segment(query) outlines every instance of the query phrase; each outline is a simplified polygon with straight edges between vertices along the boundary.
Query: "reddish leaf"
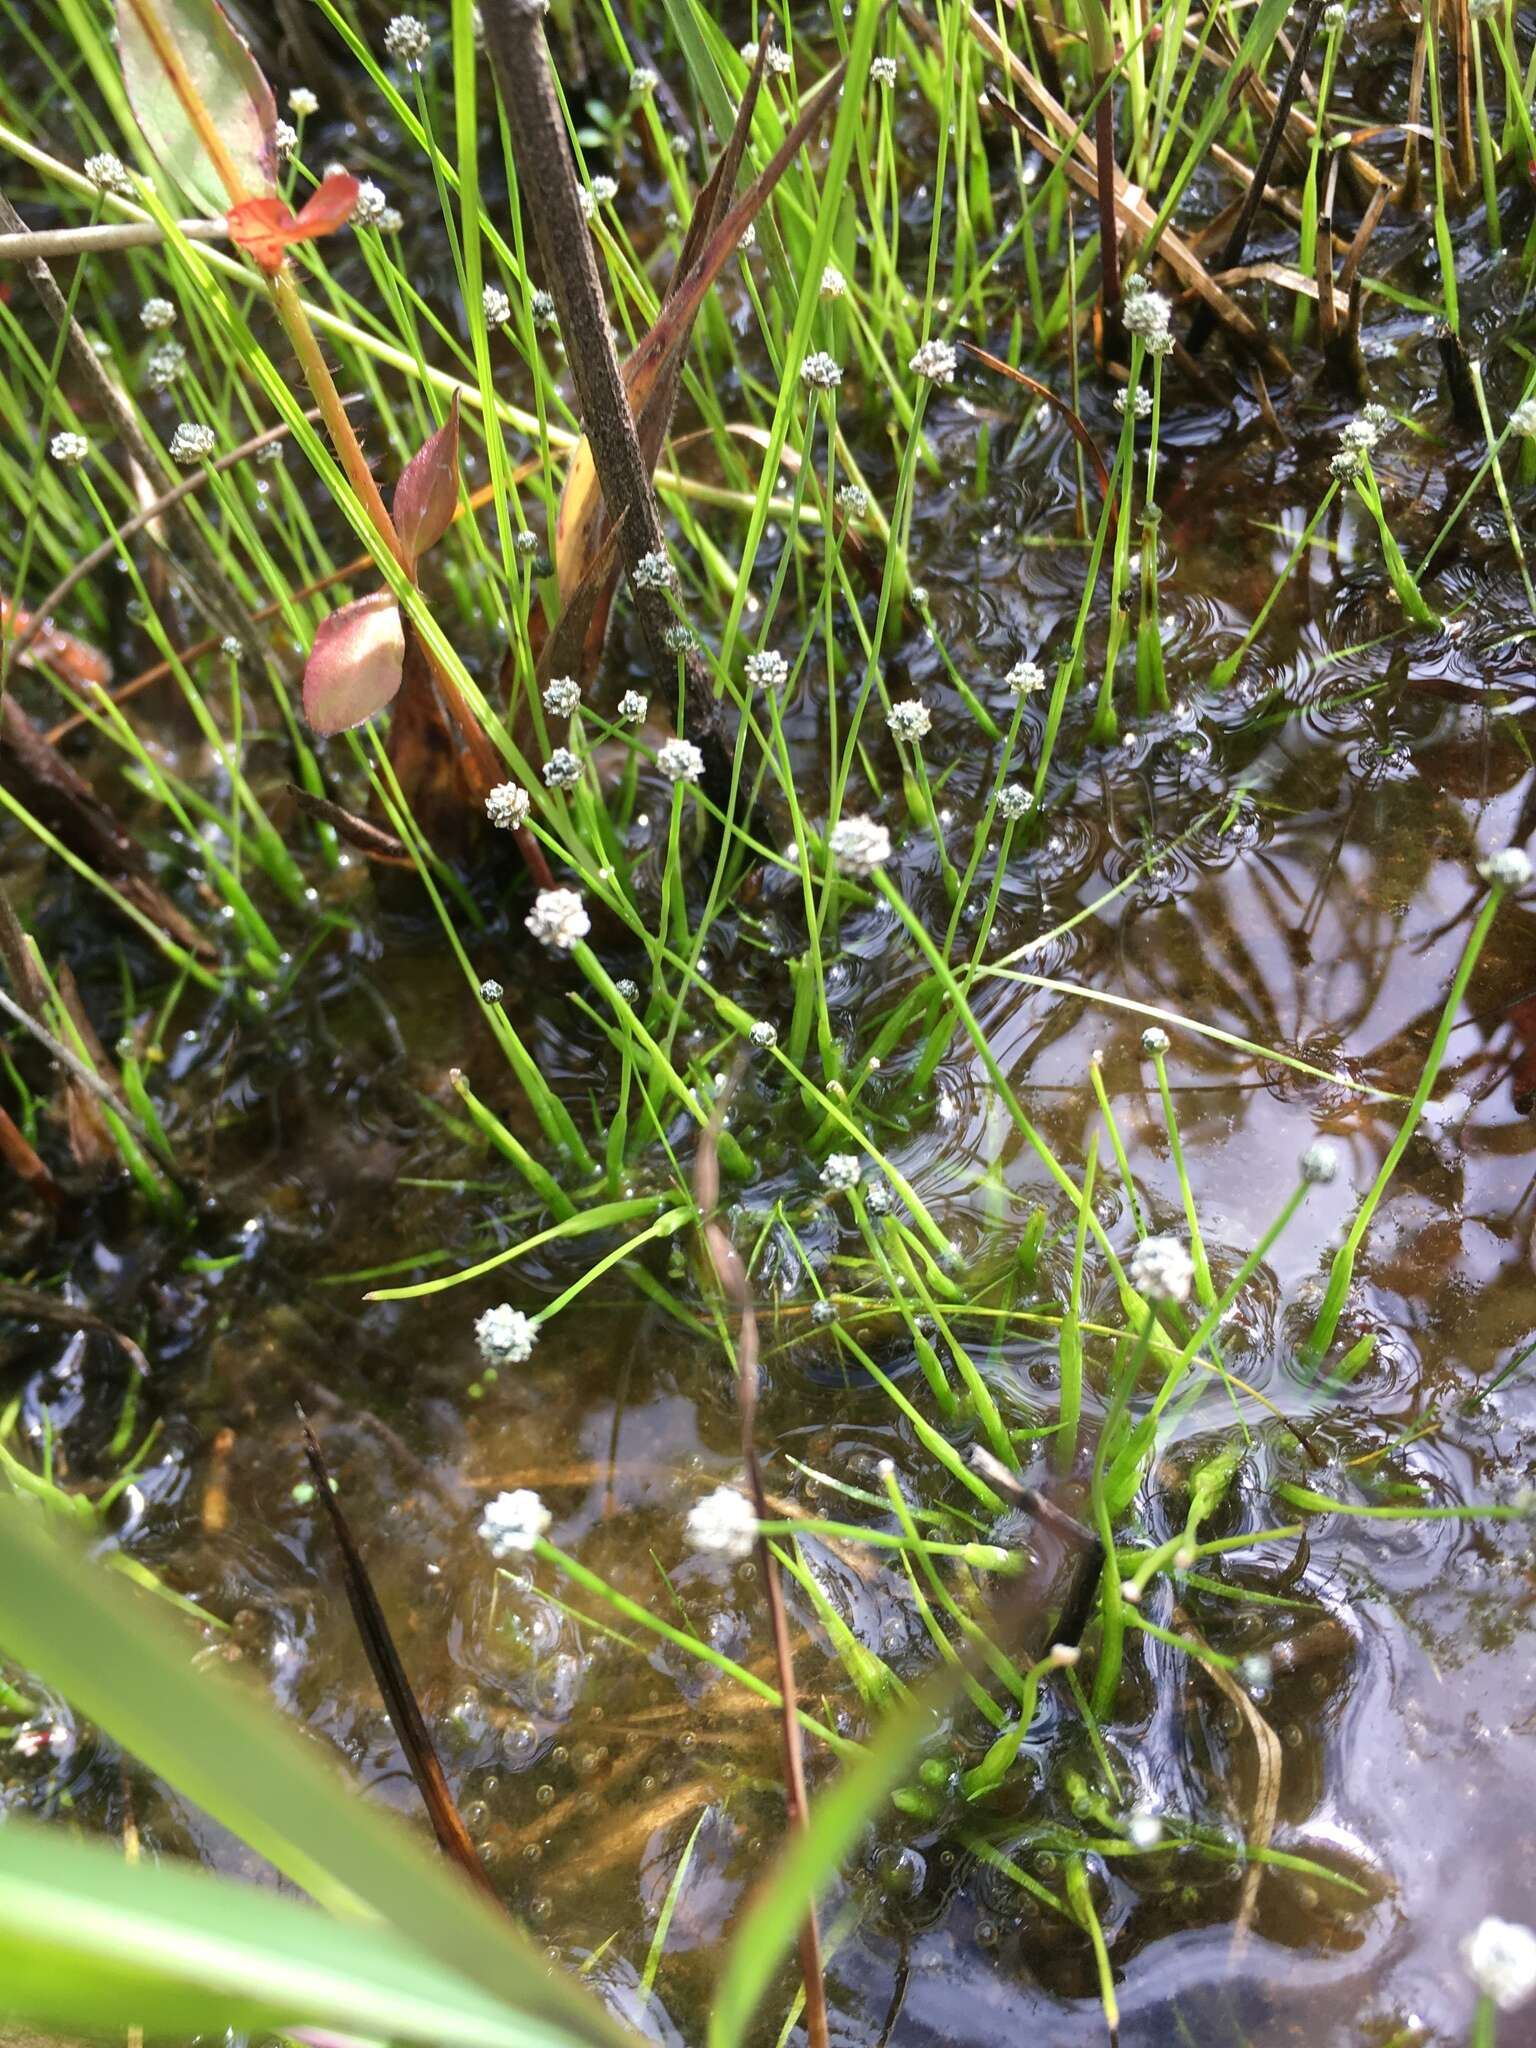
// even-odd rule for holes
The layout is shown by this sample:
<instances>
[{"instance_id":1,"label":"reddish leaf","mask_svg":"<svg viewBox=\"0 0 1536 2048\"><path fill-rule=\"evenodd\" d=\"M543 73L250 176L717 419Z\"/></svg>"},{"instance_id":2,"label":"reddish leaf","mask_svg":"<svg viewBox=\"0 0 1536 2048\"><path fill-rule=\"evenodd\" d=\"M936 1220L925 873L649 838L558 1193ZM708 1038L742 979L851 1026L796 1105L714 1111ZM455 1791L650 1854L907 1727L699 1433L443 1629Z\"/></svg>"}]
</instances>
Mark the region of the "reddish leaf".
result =
<instances>
[{"instance_id":1,"label":"reddish leaf","mask_svg":"<svg viewBox=\"0 0 1536 2048\"><path fill-rule=\"evenodd\" d=\"M303 700L307 720L318 734L331 734L356 726L386 707L400 690L405 646L401 615L391 593L382 591L345 606L322 622L316 634L304 675Z\"/></svg>"},{"instance_id":2,"label":"reddish leaf","mask_svg":"<svg viewBox=\"0 0 1536 2048\"><path fill-rule=\"evenodd\" d=\"M254 198L230 209L226 217L231 237L267 274L275 274L282 266L288 245L330 233L351 218L360 188L353 175L337 171L323 180L296 216L287 201L274 197Z\"/></svg>"},{"instance_id":3,"label":"reddish leaf","mask_svg":"<svg viewBox=\"0 0 1536 2048\"><path fill-rule=\"evenodd\" d=\"M458 500L459 436L459 395L454 390L446 420L414 456L401 475L394 494L392 515L409 570L439 540L453 519Z\"/></svg>"}]
</instances>

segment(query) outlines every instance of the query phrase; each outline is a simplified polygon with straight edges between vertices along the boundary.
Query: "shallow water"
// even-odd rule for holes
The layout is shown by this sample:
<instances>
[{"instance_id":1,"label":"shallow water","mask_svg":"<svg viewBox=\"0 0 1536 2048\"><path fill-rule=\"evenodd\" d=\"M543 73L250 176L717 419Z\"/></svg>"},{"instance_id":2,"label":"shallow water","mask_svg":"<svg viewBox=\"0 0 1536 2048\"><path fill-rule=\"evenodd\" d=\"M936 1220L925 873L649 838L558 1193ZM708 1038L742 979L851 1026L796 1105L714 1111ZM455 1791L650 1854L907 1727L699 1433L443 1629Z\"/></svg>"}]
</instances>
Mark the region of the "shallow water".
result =
<instances>
[{"instance_id":1,"label":"shallow water","mask_svg":"<svg viewBox=\"0 0 1536 2048\"><path fill-rule=\"evenodd\" d=\"M418 1804L351 1627L325 1528L303 1496L293 1400L314 1417L470 1827L507 1902L569 1963L604 1949L592 1976L626 2012L683 1845L699 1828L646 2025L661 2039L699 2040L722 1935L783 1827L776 1721L679 1652L602 1632L599 1611L542 1566L497 1579L473 1523L496 1490L535 1486L556 1514L552 1539L622 1590L759 1671L769 1654L755 1579L686 1552L681 1516L739 1465L734 1387L722 1357L613 1277L549 1327L532 1361L474 1399L473 1316L509 1291L501 1277L428 1302L367 1304L357 1273L440 1249L464 1265L540 1226L521 1188L452 1126L454 1067L519 1130L528 1122L484 1020L418 901L348 865L321 879L337 927L260 1029L193 1009L159 1086L204 1198L189 1244L107 1204L63 1247L14 1203L5 1247L10 1274L63 1273L99 1312L145 1334L156 1439L131 1547L231 1627L220 1642L381 1799L414 1817ZM1536 1160L1532 910L1513 902L1495 924L1435 1098L1370 1232L1345 1333L1378 1332L1375 1358L1346 1392L1321 1404L1295 1362L1331 1254L1398 1126L1401 1096L1414 1086L1479 894L1475 859L1530 832L1531 620L1488 494L1452 533L1428 592L1450 623L1410 634L1397 627L1373 531L1350 513L1330 520L1233 687L1210 689L1321 494L1347 402L1302 351L1277 442L1217 342L1206 356L1213 392L1164 409L1162 607L1172 707L1097 748L1075 709L1056 757L1047 838L1011 863L989 952L1058 986L993 978L977 1012L1025 1110L1075 1168L1097 1118L1087 1075L1095 1052L1153 1220L1181 1229L1180 1195L1135 1014L1070 991L1151 1004L1326 1070L1322 1079L1177 1028L1169 1068L1212 1270L1229 1274L1273 1217L1315 1135L1340 1145L1341 1176L1314 1194L1237 1305L1224 1357L1306 1440L1251 1405L1254 1442L1217 1533L1273 1526L1275 1481L1388 1497L1394 1482L1440 1504L1510 1500L1531 1470ZM1252 1728L1183 1656L1147 1641L1107 1734L1120 1802L1226 1831L1231 1859L1164 1848L1093 1869L1129 2043L1424 2043L1464 2039L1471 2003L1456 1948L1483 1913L1536 1921L1531 1835L1531 1538L1522 1524L1311 1517L1305 1537L1230 1553L1222 1576L1282 1602L1248 1607L1188 1588L1182 1615L1219 1650L1273 1660L1253 1696L1281 1745L1277 1846L1351 1877L1358 1893L1266 1868L1245 1939L1239 1847L1258 1794ZM1098 2042L1105 2031L1087 1942L939 1828L891 1815L874 1830L826 1910L835 2039L850 2043ZM912 545L948 657L998 713L1010 661L1065 637L1081 586L1070 438L976 374L929 411L939 473L922 487ZM819 1491L789 1460L865 1485L886 1456L924 1499L947 1483L878 1390L849 1382L783 1233L769 1232L756 1275L769 1375L760 1430L771 1490L804 1507ZM974 1271L1006 1260L1047 1185L961 1038L936 1072L934 1107L889 1150ZM1366 320L1373 395L1400 416L1377 465L1404 552L1418 560L1469 476L1476 452L1447 418L1428 321L1378 300ZM482 872L476 968L505 982L515 1023L578 1110L611 1086L608 1048L523 940L517 884ZM23 1441L52 1421L73 1479L101 1476L124 1380L110 1345L42 1332L8 1346ZM734 1116L760 1169L729 1215L746 1247L783 1203L818 1263L853 1247L818 1194L803 1111L755 1067ZM713 979L754 1014L786 1023L800 885L781 872L725 917L710 947ZM909 628L889 668L934 708L926 755L957 847L995 766L922 627ZM123 1825L121 1759L58 1701L67 1747L5 1764L5 1803ZM1048 1687L1033 1742L1043 1781L993 1835L1035 1877L1060 1871L1048 1827L1073 1825L1061 1767L1092 1768L1067 1693ZM909 1676L932 1658L904 1582L805 1541L826 1592L854 1632ZM890 918L873 910L845 919L833 1022L859 1048L914 972ZM113 1015L118 935L52 875L31 909L48 957L69 956L96 1015ZM1013 1424L1051 1417L1055 1343L978 1323L975 1349ZM248 1859L176 1796L129 1772L144 1841L237 1869ZM1152 1540L1183 1520L1178 1480L1231 1424L1220 1390L1194 1412L1144 1508ZM791 1589L803 1693L857 1730L863 1711L813 1612ZM1389 119L1404 68L1363 26L1354 86L1361 119ZM1486 263L1463 280L1470 329L1490 345L1510 317L1518 280ZM933 840L912 833L898 854L902 892L940 929L948 913ZM591 1241L520 1262L513 1299L533 1307L586 1267ZM1372 245L1371 272L1423 289L1428 237L1398 222ZM826 754L824 678L810 665L790 728L809 775ZM893 472L881 422L850 390L841 417L877 489ZM862 1097L871 1119L895 1102L916 1053L898 1048ZM874 1348L910 1392L917 1370L887 1323ZM973 1762L989 1731L960 1714L945 1754ZM1084 414L1107 446L1117 417L1089 372ZM1134 1224L1111 1176L1100 1209L1121 1246ZM1071 1239L1048 1246L1039 1292L1062 1290ZM606 703L629 681L621 642L599 685ZM987 489L973 488L980 425L991 429ZM694 1292L683 1247L655 1269ZM1513 373L1489 348L1496 417ZM1094 917L1066 920L1134 876Z\"/></svg>"}]
</instances>

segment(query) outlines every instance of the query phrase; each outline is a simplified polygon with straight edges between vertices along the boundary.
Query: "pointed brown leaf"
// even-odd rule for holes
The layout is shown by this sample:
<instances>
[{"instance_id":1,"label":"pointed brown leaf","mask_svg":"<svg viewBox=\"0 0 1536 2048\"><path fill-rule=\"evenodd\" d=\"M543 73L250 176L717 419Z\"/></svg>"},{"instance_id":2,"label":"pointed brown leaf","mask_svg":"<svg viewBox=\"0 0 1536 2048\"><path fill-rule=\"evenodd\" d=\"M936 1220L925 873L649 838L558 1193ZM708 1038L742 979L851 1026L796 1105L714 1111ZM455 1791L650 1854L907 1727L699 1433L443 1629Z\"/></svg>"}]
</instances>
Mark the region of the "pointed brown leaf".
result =
<instances>
[{"instance_id":1,"label":"pointed brown leaf","mask_svg":"<svg viewBox=\"0 0 1536 2048\"><path fill-rule=\"evenodd\" d=\"M678 379L697 315L716 278L804 143L839 94L845 66L839 64L808 101L772 159L741 199L729 208L702 239L697 256L683 275L676 276L660 313L621 371L647 464L654 467L670 421ZM573 452L556 524L556 568L562 598L582 585L607 523L590 448L584 437Z\"/></svg>"},{"instance_id":2,"label":"pointed brown leaf","mask_svg":"<svg viewBox=\"0 0 1536 2048\"><path fill-rule=\"evenodd\" d=\"M439 540L452 520L458 503L459 444L459 395L455 388L446 420L410 461L396 485L392 509L394 522L409 569Z\"/></svg>"},{"instance_id":3,"label":"pointed brown leaf","mask_svg":"<svg viewBox=\"0 0 1536 2048\"><path fill-rule=\"evenodd\" d=\"M304 675L303 698L305 714L314 732L329 735L356 726L387 706L401 688L405 646L401 615L392 595L385 590L347 605L323 621L316 634Z\"/></svg>"}]
</instances>

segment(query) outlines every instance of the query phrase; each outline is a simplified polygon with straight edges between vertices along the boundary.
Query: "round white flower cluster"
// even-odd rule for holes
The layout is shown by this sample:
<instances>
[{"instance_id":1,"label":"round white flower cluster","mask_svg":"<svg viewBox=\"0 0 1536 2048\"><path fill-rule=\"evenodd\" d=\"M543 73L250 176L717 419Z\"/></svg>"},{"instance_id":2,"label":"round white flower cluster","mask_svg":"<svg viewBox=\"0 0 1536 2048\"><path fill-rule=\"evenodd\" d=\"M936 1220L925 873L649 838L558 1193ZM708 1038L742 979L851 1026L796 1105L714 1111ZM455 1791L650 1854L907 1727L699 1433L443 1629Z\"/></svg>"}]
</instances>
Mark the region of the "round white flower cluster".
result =
<instances>
[{"instance_id":1,"label":"round white flower cluster","mask_svg":"<svg viewBox=\"0 0 1536 2048\"><path fill-rule=\"evenodd\" d=\"M523 1313L504 1302L482 1313L474 1325L475 1342L481 1358L489 1365L497 1367L527 1362L539 1337L538 1323ZM497 989L497 995L486 1000L500 1000L499 986L493 982L485 985Z\"/></svg>"},{"instance_id":2,"label":"round white flower cluster","mask_svg":"<svg viewBox=\"0 0 1536 2048\"><path fill-rule=\"evenodd\" d=\"M506 292L494 283L484 285L482 292L482 314L488 328L493 330L509 325L511 318L511 302Z\"/></svg>"},{"instance_id":3,"label":"round white flower cluster","mask_svg":"<svg viewBox=\"0 0 1536 2048\"><path fill-rule=\"evenodd\" d=\"M919 700L913 699L892 704L887 716L888 727L898 740L915 744L931 730L931 714L928 707Z\"/></svg>"},{"instance_id":4,"label":"round white flower cluster","mask_svg":"<svg viewBox=\"0 0 1536 2048\"><path fill-rule=\"evenodd\" d=\"M353 226L381 225L388 208L387 196L382 188L373 180L363 179L360 183L352 217Z\"/></svg>"},{"instance_id":5,"label":"round white flower cluster","mask_svg":"<svg viewBox=\"0 0 1536 2048\"><path fill-rule=\"evenodd\" d=\"M1150 1058L1164 1057L1170 1049L1171 1041L1168 1033L1159 1026L1150 1026L1142 1033L1141 1046L1144 1055Z\"/></svg>"},{"instance_id":6,"label":"round white flower cluster","mask_svg":"<svg viewBox=\"0 0 1536 2048\"><path fill-rule=\"evenodd\" d=\"M1520 847L1510 847L1496 853L1479 863L1478 872L1483 880L1502 889L1518 890L1524 888L1532 879L1532 865L1528 857Z\"/></svg>"},{"instance_id":7,"label":"round white flower cluster","mask_svg":"<svg viewBox=\"0 0 1536 2048\"><path fill-rule=\"evenodd\" d=\"M833 1193L849 1192L858 1187L861 1177L861 1162L858 1155L835 1153L830 1155L824 1163L820 1173L821 1183Z\"/></svg>"},{"instance_id":8,"label":"round white flower cluster","mask_svg":"<svg viewBox=\"0 0 1536 2048\"><path fill-rule=\"evenodd\" d=\"M748 655L745 664L746 681L754 688L773 690L782 688L789 678L789 665L785 657L775 650L763 649Z\"/></svg>"},{"instance_id":9,"label":"round white flower cluster","mask_svg":"<svg viewBox=\"0 0 1536 2048\"><path fill-rule=\"evenodd\" d=\"M551 331L558 328L558 316L553 297L546 291L535 288L530 297L530 312L536 328Z\"/></svg>"},{"instance_id":10,"label":"round white flower cluster","mask_svg":"<svg viewBox=\"0 0 1536 2048\"><path fill-rule=\"evenodd\" d=\"M162 297L151 297L142 303L139 316L141 324L147 331L154 332L169 328L177 320L177 309L171 301Z\"/></svg>"},{"instance_id":11,"label":"round white flower cluster","mask_svg":"<svg viewBox=\"0 0 1536 2048\"><path fill-rule=\"evenodd\" d=\"M890 859L892 850L889 832L885 826L862 814L840 819L831 832L828 842L836 866L843 874L862 877L868 876Z\"/></svg>"},{"instance_id":12,"label":"round white flower cluster","mask_svg":"<svg viewBox=\"0 0 1536 2048\"><path fill-rule=\"evenodd\" d=\"M652 67L643 65L632 70L629 80L629 91L632 96L642 97L653 92L659 82L657 73Z\"/></svg>"},{"instance_id":13,"label":"round white flower cluster","mask_svg":"<svg viewBox=\"0 0 1536 2048\"><path fill-rule=\"evenodd\" d=\"M633 571L633 581L637 588L648 590L666 590L672 587L676 579L676 572L665 550L654 550L643 555Z\"/></svg>"},{"instance_id":14,"label":"round white flower cluster","mask_svg":"<svg viewBox=\"0 0 1536 2048\"><path fill-rule=\"evenodd\" d=\"M562 888L554 888L538 892L533 908L524 920L526 929L542 944L553 950L570 951L590 932L590 920L578 891Z\"/></svg>"},{"instance_id":15,"label":"round white flower cluster","mask_svg":"<svg viewBox=\"0 0 1536 2048\"><path fill-rule=\"evenodd\" d=\"M836 265L828 264L823 269L820 285L821 298L833 300L841 299L845 295L847 287L846 279L842 271Z\"/></svg>"},{"instance_id":16,"label":"round white flower cluster","mask_svg":"<svg viewBox=\"0 0 1536 2048\"><path fill-rule=\"evenodd\" d=\"M735 1487L723 1486L695 1504L685 1520L685 1538L690 1547L703 1553L716 1555L733 1562L741 1562L751 1555L757 1536L757 1518L751 1503Z\"/></svg>"},{"instance_id":17,"label":"round white flower cluster","mask_svg":"<svg viewBox=\"0 0 1536 2048\"><path fill-rule=\"evenodd\" d=\"M1487 1916L1461 1946L1466 1968L1478 1991L1502 2011L1512 2011L1527 2002L1536 1990L1536 1933L1528 1927Z\"/></svg>"},{"instance_id":18,"label":"round white flower cluster","mask_svg":"<svg viewBox=\"0 0 1536 2048\"><path fill-rule=\"evenodd\" d=\"M673 783L697 783L702 775L704 767L703 755L697 745L685 739L673 738L662 745L657 751L656 764L663 775Z\"/></svg>"},{"instance_id":19,"label":"round white flower cluster","mask_svg":"<svg viewBox=\"0 0 1536 2048\"><path fill-rule=\"evenodd\" d=\"M871 81L881 87L888 89L895 86L897 78L897 60L892 56L876 56L871 60L869 74Z\"/></svg>"},{"instance_id":20,"label":"round white flower cluster","mask_svg":"<svg viewBox=\"0 0 1536 2048\"><path fill-rule=\"evenodd\" d=\"M1148 1237L1138 1244L1129 1263L1129 1275L1132 1286L1149 1301L1155 1304L1183 1304L1188 1300L1193 1282L1194 1268L1189 1252L1181 1242L1171 1237Z\"/></svg>"},{"instance_id":21,"label":"round white flower cluster","mask_svg":"<svg viewBox=\"0 0 1536 2048\"><path fill-rule=\"evenodd\" d=\"M946 386L953 383L958 367L958 360L955 348L947 341L934 339L924 343L909 360L909 369L912 374L922 379Z\"/></svg>"},{"instance_id":22,"label":"round white flower cluster","mask_svg":"<svg viewBox=\"0 0 1536 2048\"><path fill-rule=\"evenodd\" d=\"M1330 1184L1337 1175L1339 1163L1337 1149L1327 1141L1319 1140L1309 1146L1301 1156L1300 1171L1303 1182L1311 1187Z\"/></svg>"},{"instance_id":23,"label":"round white flower cluster","mask_svg":"<svg viewBox=\"0 0 1536 2048\"><path fill-rule=\"evenodd\" d=\"M997 804L999 813L1007 822L1016 822L1025 816L1033 806L1033 793L1019 782L1004 784L998 793Z\"/></svg>"},{"instance_id":24,"label":"round white flower cluster","mask_svg":"<svg viewBox=\"0 0 1536 2048\"><path fill-rule=\"evenodd\" d=\"M617 706L617 717L626 722L636 724L643 722L648 712L648 696L633 689L628 689L622 695Z\"/></svg>"},{"instance_id":25,"label":"round white flower cluster","mask_svg":"<svg viewBox=\"0 0 1536 2048\"><path fill-rule=\"evenodd\" d=\"M800 366L801 381L808 388L814 390L831 391L840 385L843 375L842 366L825 350L817 350L806 356Z\"/></svg>"},{"instance_id":26,"label":"round white flower cluster","mask_svg":"<svg viewBox=\"0 0 1536 2048\"><path fill-rule=\"evenodd\" d=\"M130 173L120 158L108 151L86 158L83 168L85 176L102 193L113 192L130 195L134 188Z\"/></svg>"},{"instance_id":27,"label":"round white flower cluster","mask_svg":"<svg viewBox=\"0 0 1536 2048\"><path fill-rule=\"evenodd\" d=\"M526 824L531 810L531 799L527 791L517 784L507 781L496 786L486 795L485 806L487 817L494 828L511 830L519 829Z\"/></svg>"},{"instance_id":28,"label":"round white flower cluster","mask_svg":"<svg viewBox=\"0 0 1536 2048\"><path fill-rule=\"evenodd\" d=\"M569 749L557 746L543 765L542 774L546 786L551 789L563 789L573 787L581 781L582 767L580 759Z\"/></svg>"},{"instance_id":29,"label":"round white flower cluster","mask_svg":"<svg viewBox=\"0 0 1536 2048\"><path fill-rule=\"evenodd\" d=\"M84 461L90 453L90 444L85 436L71 431L61 431L53 436L50 443L50 452L54 460L65 466L74 466Z\"/></svg>"},{"instance_id":30,"label":"round white flower cluster","mask_svg":"<svg viewBox=\"0 0 1536 2048\"><path fill-rule=\"evenodd\" d=\"M778 1033L776 1028L771 1022L759 1021L752 1025L749 1035L751 1044L757 1049L764 1050L773 1048L778 1043Z\"/></svg>"},{"instance_id":31,"label":"round white flower cluster","mask_svg":"<svg viewBox=\"0 0 1536 2048\"><path fill-rule=\"evenodd\" d=\"M179 464L190 465L211 456L216 445L216 437L213 429L205 424L182 422L175 429L169 447L170 457Z\"/></svg>"},{"instance_id":32,"label":"round white flower cluster","mask_svg":"<svg viewBox=\"0 0 1536 2048\"><path fill-rule=\"evenodd\" d=\"M484 1509L478 1526L480 1534L496 1560L515 1553L531 1553L554 1519L537 1493L527 1488L502 1492Z\"/></svg>"},{"instance_id":33,"label":"round white flower cluster","mask_svg":"<svg viewBox=\"0 0 1536 2048\"><path fill-rule=\"evenodd\" d=\"M1020 659L1009 670L1006 677L1006 685L1015 695L1024 696L1034 694L1045 688L1047 679L1043 668L1030 659Z\"/></svg>"},{"instance_id":34,"label":"round white flower cluster","mask_svg":"<svg viewBox=\"0 0 1536 2048\"><path fill-rule=\"evenodd\" d=\"M552 679L545 687L542 700L546 710L553 716L568 717L577 710L580 700L579 687L573 678L567 676Z\"/></svg>"},{"instance_id":35,"label":"round white flower cluster","mask_svg":"<svg viewBox=\"0 0 1536 2048\"><path fill-rule=\"evenodd\" d=\"M291 89L288 95L288 104L290 112L301 119L316 114L319 108L318 98L312 89L304 86L298 86Z\"/></svg>"}]
</instances>

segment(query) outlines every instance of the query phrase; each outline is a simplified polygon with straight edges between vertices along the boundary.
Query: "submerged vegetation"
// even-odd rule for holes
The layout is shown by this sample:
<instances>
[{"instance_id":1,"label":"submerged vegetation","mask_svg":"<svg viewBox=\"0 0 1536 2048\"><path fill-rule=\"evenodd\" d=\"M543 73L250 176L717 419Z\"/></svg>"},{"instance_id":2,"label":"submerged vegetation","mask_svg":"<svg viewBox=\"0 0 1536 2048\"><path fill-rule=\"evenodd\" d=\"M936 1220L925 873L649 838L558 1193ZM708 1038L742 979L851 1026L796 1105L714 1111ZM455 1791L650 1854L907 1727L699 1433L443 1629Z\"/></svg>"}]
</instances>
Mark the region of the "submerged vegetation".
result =
<instances>
[{"instance_id":1,"label":"submerged vegetation","mask_svg":"<svg viewBox=\"0 0 1536 2048\"><path fill-rule=\"evenodd\" d=\"M1536 1990L1536 1892L1512 1849L1436 1895L1398 1765L1429 1753L1427 1690L1521 1661L1512 1590L1530 1571L1531 1099L1532 584L1522 532L1536 502L1536 37L1511 0L1067 0L708 9L696 0L461 0L404 15L352 0L222 10L211 0L4 0L0 806L7 1377L0 1402L0 1727L10 1752L0 1844L0 2011L69 2032L293 2031L456 2043L955 2039L1260 2041L1293 1983L1317 2040L1481 2043ZM244 1661L383 1798L432 1818L445 1868L212 1664ZM328 1911L251 1892L244 1844ZM1507 1798L1446 1735L1447 1783Z\"/></svg>"}]
</instances>

